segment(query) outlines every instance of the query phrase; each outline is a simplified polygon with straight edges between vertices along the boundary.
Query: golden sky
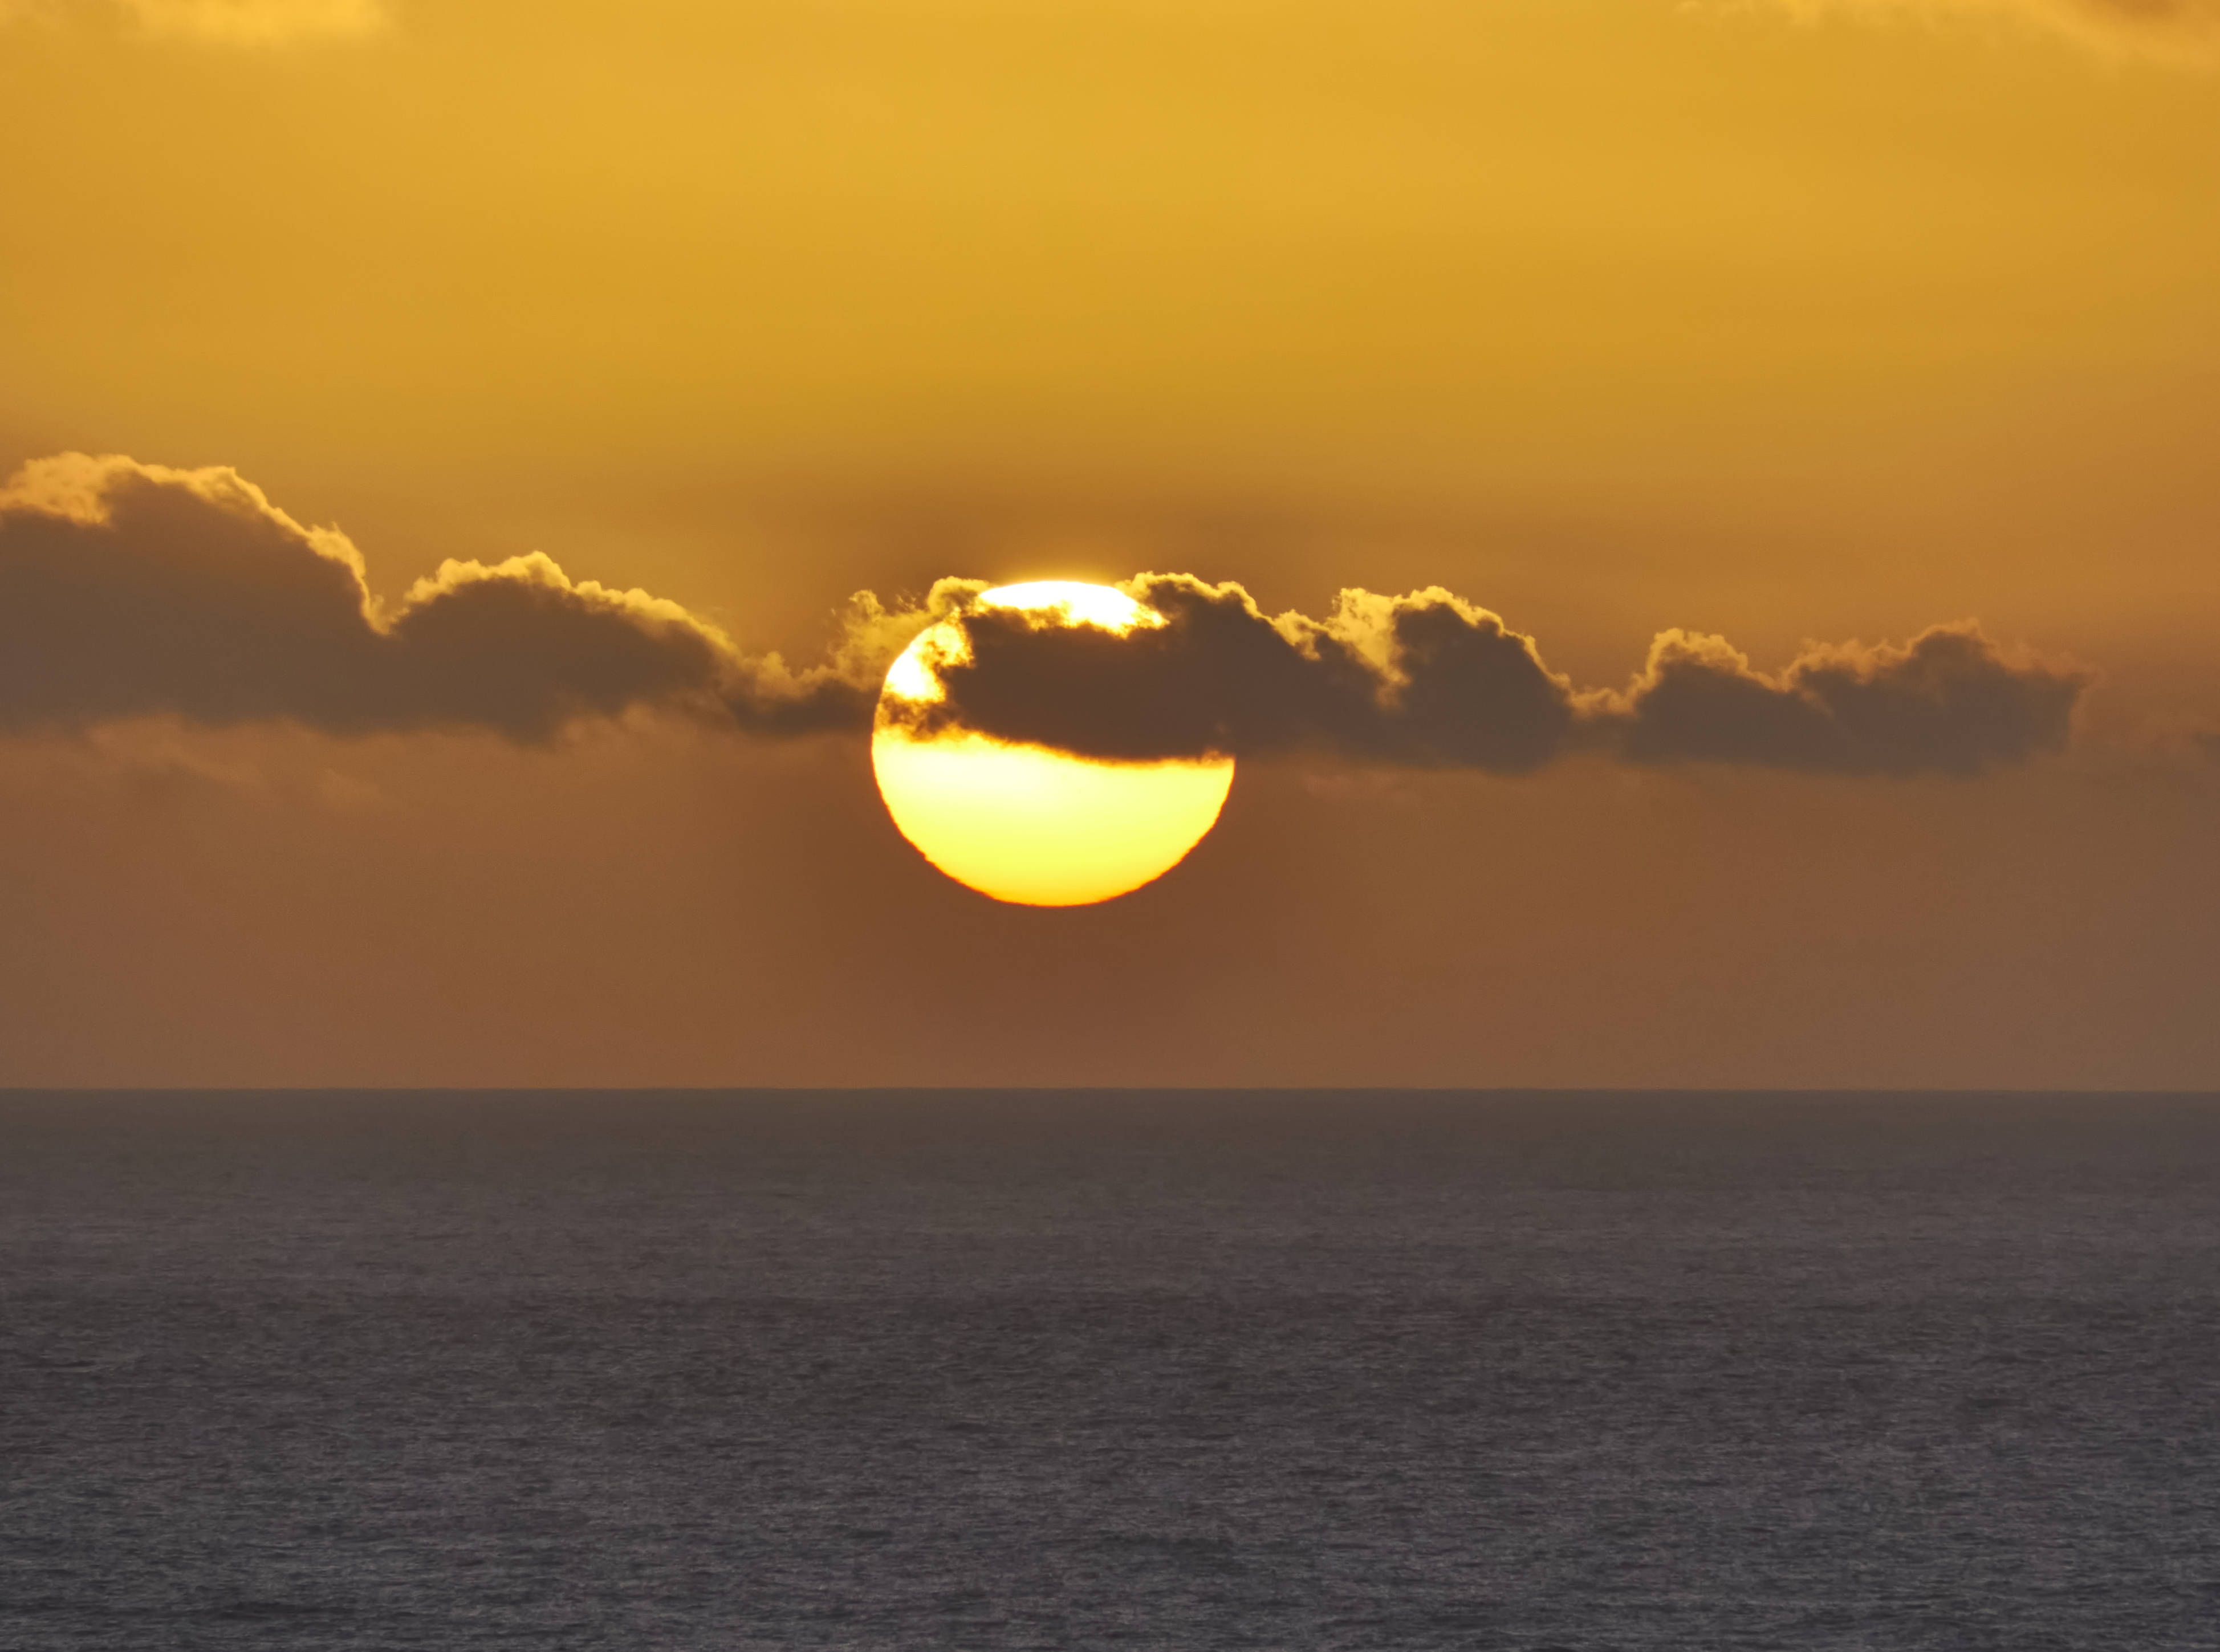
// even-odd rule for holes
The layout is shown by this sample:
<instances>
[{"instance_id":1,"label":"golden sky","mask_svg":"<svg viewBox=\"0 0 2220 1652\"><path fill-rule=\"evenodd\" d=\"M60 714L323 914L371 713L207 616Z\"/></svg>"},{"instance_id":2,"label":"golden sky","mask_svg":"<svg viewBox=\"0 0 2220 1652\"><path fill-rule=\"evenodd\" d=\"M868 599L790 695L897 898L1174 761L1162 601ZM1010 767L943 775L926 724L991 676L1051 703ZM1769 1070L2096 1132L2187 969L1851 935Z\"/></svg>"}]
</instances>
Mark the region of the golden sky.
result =
<instances>
[{"instance_id":1,"label":"golden sky","mask_svg":"<svg viewBox=\"0 0 2220 1652\"><path fill-rule=\"evenodd\" d=\"M448 697L359 675L301 697L56 700L153 658L136 631L74 632L21 595L1 715L0 1082L1288 1082L2220 1085L2220 6L2142 0L14 0L0 11L0 474L70 451L235 472L295 525L330 530ZM888 826L858 738L710 729L648 701L712 682L752 727L784 704L764 651L806 670L860 589L906 612L939 579L1120 578L1182 572L1326 621L1340 590L1444 591L1500 616L1576 694L1625 689L1661 631L1720 633L1770 673L1814 642L1879 645L1975 617L1999 651L2090 678L2067 745L1955 775L1568 754L1528 771L1277 751L1244 764L1220 829L1163 883L1099 910L1013 913L939 882ZM580 612L648 626L664 652L609 655L583 701L517 700L477 639L558 577ZM243 637L259 661L371 659L354 575L252 506L253 531L306 558ZM562 575L440 573L541 552ZM21 569L78 542L45 528Z\"/></svg>"}]
</instances>

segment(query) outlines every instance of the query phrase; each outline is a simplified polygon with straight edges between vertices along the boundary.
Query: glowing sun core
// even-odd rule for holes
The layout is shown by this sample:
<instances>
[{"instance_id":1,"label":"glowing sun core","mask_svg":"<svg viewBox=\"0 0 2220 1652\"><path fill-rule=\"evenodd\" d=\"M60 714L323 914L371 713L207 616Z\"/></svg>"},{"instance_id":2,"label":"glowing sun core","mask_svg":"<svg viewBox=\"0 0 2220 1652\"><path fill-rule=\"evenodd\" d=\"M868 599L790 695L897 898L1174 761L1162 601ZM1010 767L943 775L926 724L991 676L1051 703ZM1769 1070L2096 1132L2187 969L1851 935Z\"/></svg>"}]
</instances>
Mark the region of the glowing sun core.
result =
<instances>
[{"instance_id":1,"label":"glowing sun core","mask_svg":"<svg viewBox=\"0 0 2220 1652\"><path fill-rule=\"evenodd\" d=\"M1143 886L1175 866L1213 826L1230 789L1235 765L1230 757L1135 764L1100 763L1039 746L1009 744L969 732L919 738L889 712L889 702L931 702L945 696L937 668L965 658L968 644L960 627L945 621L918 636L888 671L871 747L879 789L898 829L935 867L958 882L1000 901L1042 907L1101 902ZM989 589L976 600L980 608L1057 612L1062 623L1093 626L1122 634L1164 624L1161 616L1113 588L1068 582L1040 582Z\"/></svg>"}]
</instances>

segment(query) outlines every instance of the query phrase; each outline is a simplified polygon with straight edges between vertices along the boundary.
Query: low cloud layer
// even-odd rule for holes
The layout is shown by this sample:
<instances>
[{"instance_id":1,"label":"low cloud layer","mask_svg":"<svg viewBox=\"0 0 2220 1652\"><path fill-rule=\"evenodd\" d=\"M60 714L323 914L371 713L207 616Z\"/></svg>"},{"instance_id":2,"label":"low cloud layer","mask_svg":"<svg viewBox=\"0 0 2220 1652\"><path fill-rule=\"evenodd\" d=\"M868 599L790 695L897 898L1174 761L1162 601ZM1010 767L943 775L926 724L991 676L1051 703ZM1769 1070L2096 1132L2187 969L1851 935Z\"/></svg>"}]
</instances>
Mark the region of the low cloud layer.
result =
<instances>
[{"instance_id":1,"label":"low cloud layer","mask_svg":"<svg viewBox=\"0 0 2220 1652\"><path fill-rule=\"evenodd\" d=\"M1115 760L1311 750L1386 762L1517 771L1537 767L1563 750L1575 720L1572 685L1544 667L1532 639L1508 629L1497 616L1438 588L1394 599L1350 590L1327 620L1265 615L1239 584L1210 585L1187 575L1141 575L1124 588L1169 623L1126 635L1047 622L1041 614L995 608L963 617L971 658L941 673L946 700L918 708L911 720L923 732L955 726Z\"/></svg>"},{"instance_id":2,"label":"low cloud layer","mask_svg":"<svg viewBox=\"0 0 2220 1652\"><path fill-rule=\"evenodd\" d=\"M571 722L652 705L774 732L856 726L868 717L877 684L872 662L845 658L807 673L791 673L776 656L746 658L718 631L674 603L570 578L537 554L494 566L449 561L389 612L370 596L359 552L336 530L304 528L230 469L174 470L122 458L65 455L27 465L0 494L0 730L82 726L109 719L166 714L214 725L277 718L341 734L435 727L481 728L526 741L546 739Z\"/></svg>"},{"instance_id":3,"label":"low cloud layer","mask_svg":"<svg viewBox=\"0 0 2220 1652\"><path fill-rule=\"evenodd\" d=\"M1714 762L1845 774L1974 773L2062 746L2087 674L1997 646L1970 623L1933 628L1902 645L1813 647L1779 673L1761 672L1721 639L1668 631L1626 689L1583 691L1547 666L1535 641L1467 600L1438 588L1396 597L1347 590L1328 618L1265 614L1242 587L1179 574L1141 575L1125 587L1166 622L1126 636L1008 608L973 608L978 581L942 580L920 604L891 608L867 593L852 599L832 656L807 670L741 651L716 627L669 601L571 579L544 555L489 565L451 561L389 608L370 595L359 553L337 530L304 527L229 469L187 471L73 453L31 464L0 491L0 732L82 728L115 720L165 714L212 726L280 719L336 734L471 728L535 743L580 721L649 710L770 737L869 729L887 664L925 626L945 619L963 628L969 658L942 671L943 701L897 713L923 735L958 727L1115 761L1306 752L1384 764L1525 772L1579 749L1639 763Z\"/></svg>"},{"instance_id":4,"label":"low cloud layer","mask_svg":"<svg viewBox=\"0 0 2220 1652\"><path fill-rule=\"evenodd\" d=\"M1780 673L1762 673L1722 639L1669 631L1657 638L1644 670L1624 690L1581 692L1545 664L1536 642L1489 612L1437 588L1397 598L1348 591L1330 619L1264 615L1238 584L1209 585L1185 575L1142 575L1124 588L1169 621L1123 637L1007 608L965 614L970 658L939 673L947 696L901 714L922 733L957 726L1114 760L1312 751L1363 761L1521 773L1576 749L1601 750L1636 763L1714 762L1843 774L1973 774L2062 747L2088 676L2076 668L2004 651L1971 623L1933 627L1905 645L1813 646Z\"/></svg>"},{"instance_id":5,"label":"low cloud layer","mask_svg":"<svg viewBox=\"0 0 2220 1652\"><path fill-rule=\"evenodd\" d=\"M2032 26L2107 52L2208 61L2220 55L2220 0L1775 0L1792 12L1808 18L1836 16L1903 20L1992 19Z\"/></svg>"},{"instance_id":6,"label":"low cloud layer","mask_svg":"<svg viewBox=\"0 0 2220 1652\"><path fill-rule=\"evenodd\" d=\"M1974 773L2061 748L2088 675L2079 669L2005 652L1969 622L1931 627L1904 645L1812 646L1779 674L1761 673L1722 638L1670 631L1655 639L1646 668L1626 691L1593 697L1589 714L1627 757L1642 762L1710 761L1850 774Z\"/></svg>"}]
</instances>

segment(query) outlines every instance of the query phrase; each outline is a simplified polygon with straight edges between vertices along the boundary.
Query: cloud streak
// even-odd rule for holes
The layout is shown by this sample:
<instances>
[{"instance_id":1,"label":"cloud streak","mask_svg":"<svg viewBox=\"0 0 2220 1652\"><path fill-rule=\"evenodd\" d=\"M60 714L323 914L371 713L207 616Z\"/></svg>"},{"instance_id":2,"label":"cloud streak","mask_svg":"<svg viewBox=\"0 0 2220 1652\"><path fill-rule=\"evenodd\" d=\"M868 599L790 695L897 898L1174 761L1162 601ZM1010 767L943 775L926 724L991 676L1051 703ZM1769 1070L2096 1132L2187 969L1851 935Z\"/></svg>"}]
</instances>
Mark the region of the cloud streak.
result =
<instances>
[{"instance_id":1,"label":"cloud streak","mask_svg":"<svg viewBox=\"0 0 2220 1652\"><path fill-rule=\"evenodd\" d=\"M1790 12L1810 20L1833 15L1887 20L1999 19L2063 35L2102 51L2207 62L2220 53L2220 0L1774 0Z\"/></svg>"},{"instance_id":2,"label":"cloud streak","mask_svg":"<svg viewBox=\"0 0 2220 1652\"><path fill-rule=\"evenodd\" d=\"M1812 646L1780 672L1763 673L1720 638L1668 631L1624 689L1582 691L1545 664L1537 642L1487 610L1439 587L1394 597L1348 589L1325 619L1264 613L1243 587L1175 573L1139 575L1124 587L1165 621L1122 636L1039 612L973 606L981 582L947 578L916 604L890 608L867 592L851 599L829 658L807 669L740 651L722 631L670 601L571 578L546 556L446 564L389 608L371 595L357 547L336 529L303 527L230 469L184 470L68 453L31 464L0 491L0 732L84 728L126 718L167 715L215 726L278 719L338 735L448 728L546 743L576 724L648 711L770 738L870 729L887 665L923 627L945 620L962 630L963 658L941 669L942 699L885 711L922 737L961 729L1112 761L1306 753L1385 765L1525 773L1579 750L1641 764L1709 762L1849 775L1973 774L2061 748L2089 674L1997 645L1970 623L1934 627L1903 645Z\"/></svg>"},{"instance_id":3,"label":"cloud streak","mask_svg":"<svg viewBox=\"0 0 2220 1652\"><path fill-rule=\"evenodd\" d=\"M101 4L84 0L0 0L0 22L16 17L52 17L89 11L105 15L122 23L127 31L149 39L188 41L229 47L266 47L296 43L363 38L384 29L390 21L383 0L104 0Z\"/></svg>"}]
</instances>

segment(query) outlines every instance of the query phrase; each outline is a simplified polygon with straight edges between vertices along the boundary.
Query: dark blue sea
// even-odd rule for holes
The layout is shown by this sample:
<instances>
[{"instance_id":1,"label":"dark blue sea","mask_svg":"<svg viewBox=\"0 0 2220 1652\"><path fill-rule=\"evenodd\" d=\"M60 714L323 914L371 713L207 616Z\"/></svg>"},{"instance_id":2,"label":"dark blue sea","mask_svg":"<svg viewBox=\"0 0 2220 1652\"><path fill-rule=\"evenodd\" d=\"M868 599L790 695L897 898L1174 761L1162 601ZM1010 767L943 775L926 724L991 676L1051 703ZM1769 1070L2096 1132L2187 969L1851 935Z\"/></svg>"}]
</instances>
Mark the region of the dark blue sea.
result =
<instances>
[{"instance_id":1,"label":"dark blue sea","mask_svg":"<svg viewBox=\"0 0 2220 1652\"><path fill-rule=\"evenodd\" d=\"M0 1095L0 1648L8 1652L847 1649L1508 1649L1512 1650L2220 1648L2220 1096L942 1092L812 1094L93 1094Z\"/></svg>"}]
</instances>

